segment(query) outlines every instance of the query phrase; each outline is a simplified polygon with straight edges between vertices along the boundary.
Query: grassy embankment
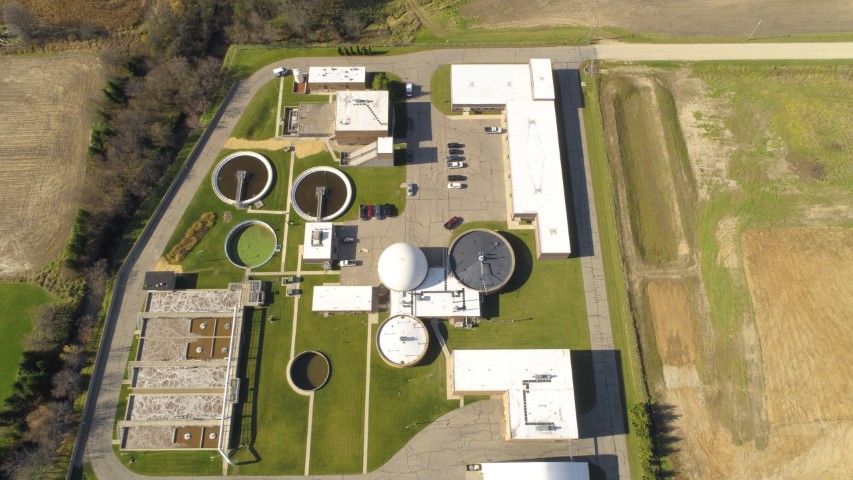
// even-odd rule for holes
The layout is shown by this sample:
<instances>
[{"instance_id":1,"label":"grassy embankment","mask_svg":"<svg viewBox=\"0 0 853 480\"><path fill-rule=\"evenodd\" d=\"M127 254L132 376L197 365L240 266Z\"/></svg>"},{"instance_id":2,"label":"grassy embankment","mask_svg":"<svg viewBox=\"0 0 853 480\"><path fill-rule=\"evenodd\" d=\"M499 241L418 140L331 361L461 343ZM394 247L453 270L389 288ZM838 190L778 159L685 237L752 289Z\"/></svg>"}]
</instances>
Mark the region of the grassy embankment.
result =
<instances>
[{"instance_id":1,"label":"grassy embankment","mask_svg":"<svg viewBox=\"0 0 853 480\"><path fill-rule=\"evenodd\" d=\"M24 283L0 283L0 298L5 299L0 304L0 329L3 333L4 346L0 355L0 401L4 400L11 394L16 375L23 351L22 341L33 329L32 321L33 315L38 307L51 303L53 299L49 292L38 286Z\"/></svg>"},{"instance_id":2,"label":"grassy embankment","mask_svg":"<svg viewBox=\"0 0 853 480\"><path fill-rule=\"evenodd\" d=\"M264 140L271 139L275 136L276 114L278 106L278 98L281 84L283 81L282 108L297 106L301 103L326 103L329 99L329 95L308 95L292 93L294 80L292 74L278 79L272 79L260 88L247 106L233 130L232 137L253 140Z\"/></svg>"}]
</instances>

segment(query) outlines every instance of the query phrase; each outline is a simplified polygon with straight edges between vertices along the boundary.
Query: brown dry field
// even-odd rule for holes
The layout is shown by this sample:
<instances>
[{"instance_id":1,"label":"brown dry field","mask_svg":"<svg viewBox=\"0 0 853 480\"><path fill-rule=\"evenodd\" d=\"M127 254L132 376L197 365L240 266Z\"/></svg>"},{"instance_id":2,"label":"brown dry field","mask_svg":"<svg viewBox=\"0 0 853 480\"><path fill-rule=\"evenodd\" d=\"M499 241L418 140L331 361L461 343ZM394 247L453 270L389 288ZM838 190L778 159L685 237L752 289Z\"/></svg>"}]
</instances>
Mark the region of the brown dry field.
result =
<instances>
[{"instance_id":1,"label":"brown dry field","mask_svg":"<svg viewBox=\"0 0 853 480\"><path fill-rule=\"evenodd\" d=\"M17 0L22 4L29 8L31 12L44 22L51 24L60 25L66 23L78 23L82 22L101 27L109 31L122 31L132 28L140 19L151 0Z\"/></svg>"},{"instance_id":2,"label":"brown dry field","mask_svg":"<svg viewBox=\"0 0 853 480\"><path fill-rule=\"evenodd\" d=\"M77 203L79 188L83 181L92 117L92 105L103 83L103 72L97 56L81 53L64 53L49 56L31 57L0 57L0 133L0 209L0 278L21 276L51 260L60 252L67 240Z\"/></svg>"},{"instance_id":3,"label":"brown dry field","mask_svg":"<svg viewBox=\"0 0 853 480\"><path fill-rule=\"evenodd\" d=\"M492 0L469 0L460 9L460 15L476 18L471 27L512 28L579 25L588 27L594 20L596 27L617 27L631 32L681 36L748 36L761 20L754 38L777 36L829 33L835 32L849 33L853 20L853 3L848 0L815 0L808 2L793 0L646 0L642 1L610 0L503 0L499 2Z\"/></svg>"}]
</instances>

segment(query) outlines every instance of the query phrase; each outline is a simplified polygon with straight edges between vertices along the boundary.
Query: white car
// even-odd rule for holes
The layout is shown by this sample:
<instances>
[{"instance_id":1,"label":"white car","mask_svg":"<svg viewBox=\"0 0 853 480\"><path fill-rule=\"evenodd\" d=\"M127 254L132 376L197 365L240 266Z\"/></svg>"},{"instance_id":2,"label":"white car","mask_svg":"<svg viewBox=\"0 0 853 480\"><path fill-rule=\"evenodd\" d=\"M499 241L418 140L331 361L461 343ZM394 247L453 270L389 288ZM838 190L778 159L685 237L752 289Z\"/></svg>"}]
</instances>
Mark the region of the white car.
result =
<instances>
[{"instance_id":1,"label":"white car","mask_svg":"<svg viewBox=\"0 0 853 480\"><path fill-rule=\"evenodd\" d=\"M463 162L456 161L452 162L448 162L447 164L448 168L452 169L456 169L465 168L466 166L467 165Z\"/></svg>"},{"instance_id":2,"label":"white car","mask_svg":"<svg viewBox=\"0 0 853 480\"><path fill-rule=\"evenodd\" d=\"M346 259L344 260L340 260L339 262L339 266L342 267L350 267L357 266L357 261L355 260L350 260Z\"/></svg>"},{"instance_id":3,"label":"white car","mask_svg":"<svg viewBox=\"0 0 853 480\"><path fill-rule=\"evenodd\" d=\"M413 183L408 183L406 186L406 188L407 196L410 197L414 196L414 192L415 186Z\"/></svg>"},{"instance_id":4,"label":"white car","mask_svg":"<svg viewBox=\"0 0 853 480\"><path fill-rule=\"evenodd\" d=\"M463 188L463 184L458 182L451 182L449 183L448 184L448 189L459 189Z\"/></svg>"},{"instance_id":5,"label":"white car","mask_svg":"<svg viewBox=\"0 0 853 480\"><path fill-rule=\"evenodd\" d=\"M497 127L494 126L490 127L485 127L485 133L499 134L504 132L504 131L501 127Z\"/></svg>"},{"instance_id":6,"label":"white car","mask_svg":"<svg viewBox=\"0 0 853 480\"><path fill-rule=\"evenodd\" d=\"M411 83L406 83L405 86L406 97L412 97L413 95L413 84Z\"/></svg>"}]
</instances>

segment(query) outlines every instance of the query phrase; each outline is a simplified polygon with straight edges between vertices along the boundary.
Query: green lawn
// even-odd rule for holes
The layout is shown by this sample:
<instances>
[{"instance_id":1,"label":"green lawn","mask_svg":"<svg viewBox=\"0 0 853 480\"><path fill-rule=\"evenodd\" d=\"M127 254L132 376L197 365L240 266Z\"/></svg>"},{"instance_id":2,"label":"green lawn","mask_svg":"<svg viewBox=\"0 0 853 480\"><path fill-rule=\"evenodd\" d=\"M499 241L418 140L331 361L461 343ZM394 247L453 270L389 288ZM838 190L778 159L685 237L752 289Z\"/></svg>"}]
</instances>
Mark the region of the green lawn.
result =
<instances>
[{"instance_id":1,"label":"green lawn","mask_svg":"<svg viewBox=\"0 0 853 480\"><path fill-rule=\"evenodd\" d=\"M338 315L326 317L311 312L311 301L314 286L327 282L338 282L338 277L307 277L302 284L303 292L300 302L296 344L296 354L306 350L316 350L325 354L331 362L332 373L328 384L314 393L314 405L310 472L314 474L357 473L361 471L362 462L366 363L367 315Z\"/></svg>"},{"instance_id":2,"label":"green lawn","mask_svg":"<svg viewBox=\"0 0 853 480\"><path fill-rule=\"evenodd\" d=\"M433 106L447 116L452 114L451 109L450 73L451 65L442 65L435 70L430 80L431 100Z\"/></svg>"},{"instance_id":3,"label":"green lawn","mask_svg":"<svg viewBox=\"0 0 853 480\"><path fill-rule=\"evenodd\" d=\"M516 268L512 279L499 295L487 297L483 305L483 315L490 319L481 321L479 327L474 329L450 329L448 343L450 349L517 348L567 348L575 350L588 350L590 346L587 316L580 263L580 259L556 260L536 260L534 230L507 230L505 224L490 222L471 222L463 225L454 232L456 236L472 228L499 229L510 241L516 256Z\"/></svg>"},{"instance_id":4,"label":"green lawn","mask_svg":"<svg viewBox=\"0 0 853 480\"><path fill-rule=\"evenodd\" d=\"M0 283L0 328L3 332L4 347L0 356L0 401L6 399L11 393L16 377L23 350L23 340L32 330L32 316L38 307L51 303L53 299L50 293L38 286L24 283Z\"/></svg>"},{"instance_id":5,"label":"green lawn","mask_svg":"<svg viewBox=\"0 0 853 480\"><path fill-rule=\"evenodd\" d=\"M197 288L223 288L230 282L239 282L243 275L243 270L234 266L228 261L225 251L225 239L232 228L242 221L249 219L256 219L267 223L273 228L280 242L283 237L284 216L264 214L252 214L224 203L214 194L211 182L212 169L206 176L196 194L176 227L164 252L166 252L181 239L190 225L199 218L202 213L211 211L217 214L217 221L205 237L187 256L180 264L185 273L198 273ZM271 192L264 200L266 210L283 210L286 206L287 177L289 166L290 154L282 151L264 151L258 151L266 156L274 166L276 178ZM281 253L276 253L270 261L258 270L278 270ZM222 158L233 151L223 150L218 157ZM229 222L225 222L224 216L227 211L232 217Z\"/></svg>"},{"instance_id":6,"label":"green lawn","mask_svg":"<svg viewBox=\"0 0 853 480\"><path fill-rule=\"evenodd\" d=\"M329 101L329 95L309 95L294 93L292 92L294 81L292 74L281 78L271 80L262 86L254 96L236 124L232 133L232 137L254 140L262 140L274 138L280 86L283 81L282 107L289 106L297 106L301 103L325 103Z\"/></svg>"},{"instance_id":7,"label":"green lawn","mask_svg":"<svg viewBox=\"0 0 853 480\"><path fill-rule=\"evenodd\" d=\"M388 365L381 359L376 348L372 346L368 463L368 470L372 471L380 467L396 453L416 434L437 418L459 406L458 400L450 401L446 399L446 361L430 328L430 349L420 365L409 368L395 368ZM376 328L371 332L375 336Z\"/></svg>"},{"instance_id":8,"label":"green lawn","mask_svg":"<svg viewBox=\"0 0 853 480\"><path fill-rule=\"evenodd\" d=\"M272 304L263 309L257 309L252 321L246 328L247 344L245 352L243 397L241 424L238 443L247 446L237 450L232 457L238 465L232 473L242 475L259 475L280 474L301 475L304 471L304 465L307 427L308 397L298 394L289 387L286 378L286 368L290 358L290 349L293 314L293 299L285 297L282 288L276 285L272 290Z\"/></svg>"},{"instance_id":9,"label":"green lawn","mask_svg":"<svg viewBox=\"0 0 853 480\"><path fill-rule=\"evenodd\" d=\"M136 474L157 476L166 475L205 476L222 475L222 458L217 451L181 451L121 452L118 445L114 445L113 449L116 456L125 468Z\"/></svg>"}]
</instances>

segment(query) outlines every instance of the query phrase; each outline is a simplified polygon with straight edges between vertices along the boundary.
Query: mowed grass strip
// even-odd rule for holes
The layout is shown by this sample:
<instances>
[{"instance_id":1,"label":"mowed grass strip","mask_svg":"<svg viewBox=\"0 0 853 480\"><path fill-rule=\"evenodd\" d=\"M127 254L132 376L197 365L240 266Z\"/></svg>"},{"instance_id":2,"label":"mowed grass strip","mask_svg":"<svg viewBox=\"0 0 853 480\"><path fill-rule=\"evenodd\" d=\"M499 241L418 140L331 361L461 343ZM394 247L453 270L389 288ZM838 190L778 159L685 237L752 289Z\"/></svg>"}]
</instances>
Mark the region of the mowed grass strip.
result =
<instances>
[{"instance_id":1,"label":"mowed grass strip","mask_svg":"<svg viewBox=\"0 0 853 480\"><path fill-rule=\"evenodd\" d=\"M314 286L327 282L338 282L337 277L321 277L306 277L301 285L303 291L300 301L295 354L308 350L316 350L326 355L331 363L331 376L327 385L314 393L314 402L310 470L311 474L355 473L360 472L362 467L366 358L367 315L337 315L326 317L312 313L311 306Z\"/></svg>"},{"instance_id":2,"label":"mowed grass strip","mask_svg":"<svg viewBox=\"0 0 853 480\"><path fill-rule=\"evenodd\" d=\"M237 450L232 456L238 465L231 473L239 475L301 475L304 471L305 451L307 438L308 412L309 399L290 388L286 376L286 370L290 357L290 349L293 315L293 298L285 297L282 287L274 284L271 293L271 304L263 309L256 309L251 324L246 326L245 375L239 438L239 443L247 446Z\"/></svg>"},{"instance_id":3,"label":"mowed grass strip","mask_svg":"<svg viewBox=\"0 0 853 480\"><path fill-rule=\"evenodd\" d=\"M119 445L114 445L113 450L122 465L131 472L141 475L160 476L168 475L205 476L222 475L222 458L216 450L180 451L132 451L124 452L120 451Z\"/></svg>"},{"instance_id":4,"label":"mowed grass strip","mask_svg":"<svg viewBox=\"0 0 853 480\"><path fill-rule=\"evenodd\" d=\"M668 159L671 153L664 150L657 133L661 117L652 87L637 86L630 79L622 77L607 77L604 82L611 84L604 87L609 93L604 96L613 103L613 120L619 139L617 157L623 170L632 234L639 253L644 261L654 264L665 264L676 260L678 253L678 238L680 238L674 218L673 206L667 192L671 191Z\"/></svg>"},{"instance_id":5,"label":"mowed grass strip","mask_svg":"<svg viewBox=\"0 0 853 480\"><path fill-rule=\"evenodd\" d=\"M440 416L457 408L460 404L455 400L451 401L446 399L446 360L428 322L426 323L430 336L430 347L424 359L419 365L408 368L393 368L382 360L375 345L374 339L379 325L374 326L371 335L371 369L368 459L368 470L372 471L383 465L409 441L416 434Z\"/></svg>"},{"instance_id":6,"label":"mowed grass strip","mask_svg":"<svg viewBox=\"0 0 853 480\"><path fill-rule=\"evenodd\" d=\"M51 303L53 299L49 292L38 286L24 283L0 283L0 328L3 332L4 346L0 355L0 401L6 399L11 393L16 377L23 350L23 340L33 330L32 317L38 307Z\"/></svg>"}]
</instances>

